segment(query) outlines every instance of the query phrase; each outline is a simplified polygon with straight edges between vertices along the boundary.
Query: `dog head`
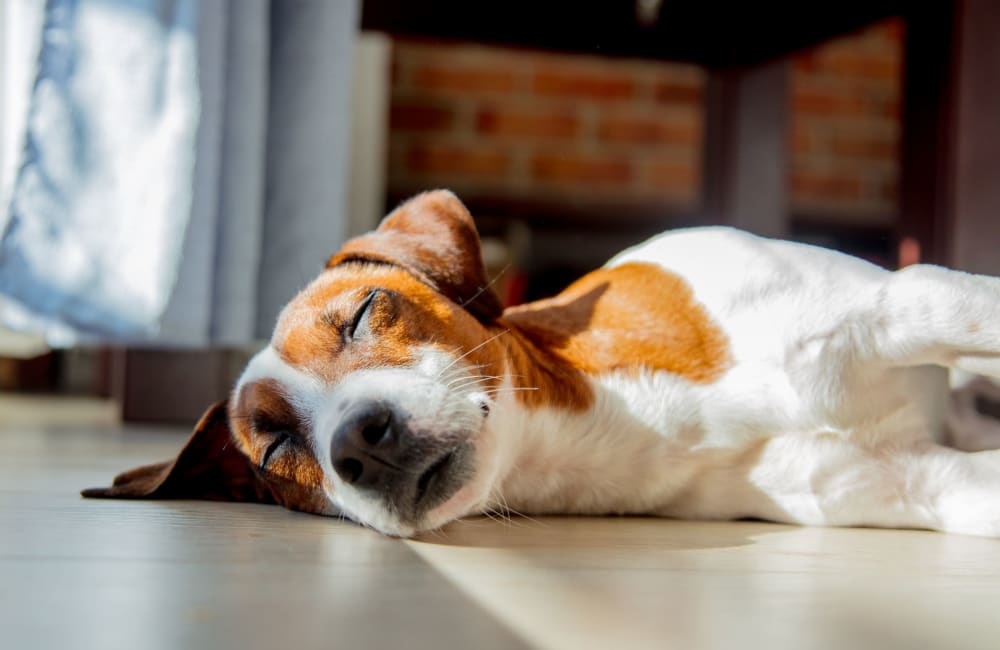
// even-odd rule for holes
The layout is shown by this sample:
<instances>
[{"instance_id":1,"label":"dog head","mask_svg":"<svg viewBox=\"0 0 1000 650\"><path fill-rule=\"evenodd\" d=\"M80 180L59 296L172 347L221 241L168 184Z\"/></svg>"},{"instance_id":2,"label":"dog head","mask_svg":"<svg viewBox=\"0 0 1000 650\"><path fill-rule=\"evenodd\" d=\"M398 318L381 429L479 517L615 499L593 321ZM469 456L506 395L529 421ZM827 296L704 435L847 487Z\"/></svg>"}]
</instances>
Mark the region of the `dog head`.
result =
<instances>
[{"instance_id":1,"label":"dog head","mask_svg":"<svg viewBox=\"0 0 1000 650\"><path fill-rule=\"evenodd\" d=\"M440 525L483 507L499 470L491 414L505 369L505 353L496 321L502 314L501 304L488 285L475 226L466 208L450 192L436 191L416 196L389 215L375 232L350 241L329 262L325 271L286 306L279 318L270 344L250 361L228 401L213 406L199 424L187 446L174 462L140 468L119 476L111 488L85 491L86 496L137 498L194 497L279 503L293 509L344 516L388 534L405 536Z\"/></svg>"}]
</instances>

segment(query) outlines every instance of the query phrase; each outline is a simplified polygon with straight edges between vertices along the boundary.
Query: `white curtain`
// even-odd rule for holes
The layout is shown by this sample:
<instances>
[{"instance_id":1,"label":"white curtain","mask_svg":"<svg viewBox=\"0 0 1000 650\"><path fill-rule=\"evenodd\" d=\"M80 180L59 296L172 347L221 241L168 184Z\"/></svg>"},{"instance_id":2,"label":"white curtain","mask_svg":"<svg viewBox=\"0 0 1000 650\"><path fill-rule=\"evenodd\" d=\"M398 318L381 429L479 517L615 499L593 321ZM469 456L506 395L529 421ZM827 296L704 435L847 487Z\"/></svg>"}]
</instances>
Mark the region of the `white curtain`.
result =
<instances>
[{"instance_id":1,"label":"white curtain","mask_svg":"<svg viewBox=\"0 0 1000 650\"><path fill-rule=\"evenodd\" d=\"M17 305L2 312L7 324L44 331L55 344L97 340L160 345L242 344L267 336L281 305L312 276L346 235L351 59L358 21L357 0L47 0L19 158L0 246L0 292Z\"/></svg>"}]
</instances>

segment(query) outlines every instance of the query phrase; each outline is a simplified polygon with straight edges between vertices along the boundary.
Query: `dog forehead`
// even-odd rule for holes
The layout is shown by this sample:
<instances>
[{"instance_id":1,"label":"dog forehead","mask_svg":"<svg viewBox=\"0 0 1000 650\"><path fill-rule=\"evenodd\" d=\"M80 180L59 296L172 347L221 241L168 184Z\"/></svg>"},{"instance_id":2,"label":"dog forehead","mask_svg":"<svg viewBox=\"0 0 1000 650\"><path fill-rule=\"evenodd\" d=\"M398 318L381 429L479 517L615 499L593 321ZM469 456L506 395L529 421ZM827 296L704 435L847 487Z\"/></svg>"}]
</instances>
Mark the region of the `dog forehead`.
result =
<instances>
[{"instance_id":1,"label":"dog forehead","mask_svg":"<svg viewBox=\"0 0 1000 650\"><path fill-rule=\"evenodd\" d=\"M295 297L281 313L270 344L285 363L334 383L352 371L368 367L400 366L412 362L414 346L428 340L446 342L456 335L456 320L462 320L462 309L437 291L401 269L386 264L348 263L327 270ZM375 289L385 290L391 294L391 307L384 307L381 318L376 317L377 331L359 345L349 343L343 330L356 316L366 297Z\"/></svg>"},{"instance_id":2,"label":"dog forehead","mask_svg":"<svg viewBox=\"0 0 1000 650\"><path fill-rule=\"evenodd\" d=\"M279 336L283 329L303 319L312 324L313 319L338 308L346 306L359 299L368 291L375 288L387 289L405 295L411 300L429 305L443 305L448 302L444 296L403 269L389 264L360 262L354 261L328 268L296 295L285 307L279 317L275 335Z\"/></svg>"}]
</instances>

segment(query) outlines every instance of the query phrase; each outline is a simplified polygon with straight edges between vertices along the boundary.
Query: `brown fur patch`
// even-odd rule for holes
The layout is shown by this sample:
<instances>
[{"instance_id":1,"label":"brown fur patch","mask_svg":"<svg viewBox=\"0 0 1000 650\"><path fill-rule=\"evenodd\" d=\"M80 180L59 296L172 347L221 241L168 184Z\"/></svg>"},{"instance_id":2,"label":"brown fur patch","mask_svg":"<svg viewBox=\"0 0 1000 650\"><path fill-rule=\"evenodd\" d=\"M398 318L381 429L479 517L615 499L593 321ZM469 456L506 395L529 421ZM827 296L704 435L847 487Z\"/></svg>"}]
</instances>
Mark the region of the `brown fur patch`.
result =
<instances>
[{"instance_id":1,"label":"brown fur patch","mask_svg":"<svg viewBox=\"0 0 1000 650\"><path fill-rule=\"evenodd\" d=\"M258 468L268 447L278 434L287 433L289 437L280 455L271 459L264 470L256 470L261 479L270 486L275 497L281 504L294 509L320 512L326 502L323 493L323 471L312 453L310 442L299 415L289 401L281 384L274 379L261 379L242 386L230 411L229 420L233 438L247 456L254 467Z\"/></svg>"},{"instance_id":2,"label":"brown fur patch","mask_svg":"<svg viewBox=\"0 0 1000 650\"><path fill-rule=\"evenodd\" d=\"M620 370L637 370L642 368L671 372L695 383L709 383L718 378L728 366L730 358L728 340L706 311L695 299L692 291L682 278L648 263L628 263L617 267L598 270L583 277L557 296L507 310L503 319L519 330L540 349L549 351L575 368L591 374Z\"/></svg>"},{"instance_id":3,"label":"brown fur patch","mask_svg":"<svg viewBox=\"0 0 1000 650\"><path fill-rule=\"evenodd\" d=\"M579 411L589 408L593 400L593 392L583 372L567 360L533 339L530 333L523 332L519 324L501 318L498 340L502 345L501 356L508 363L514 385L518 389L517 396L522 404L529 407L548 407Z\"/></svg>"}]
</instances>

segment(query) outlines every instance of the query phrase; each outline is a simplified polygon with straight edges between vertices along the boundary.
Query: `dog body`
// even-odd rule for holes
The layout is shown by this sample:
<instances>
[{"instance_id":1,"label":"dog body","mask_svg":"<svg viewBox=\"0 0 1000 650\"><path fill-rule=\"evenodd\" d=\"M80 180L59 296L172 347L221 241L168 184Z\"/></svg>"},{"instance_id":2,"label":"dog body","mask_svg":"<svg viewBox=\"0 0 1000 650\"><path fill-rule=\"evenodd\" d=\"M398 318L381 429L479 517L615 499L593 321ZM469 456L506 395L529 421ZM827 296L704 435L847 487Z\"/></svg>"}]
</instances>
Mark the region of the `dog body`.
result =
<instances>
[{"instance_id":1,"label":"dog body","mask_svg":"<svg viewBox=\"0 0 1000 650\"><path fill-rule=\"evenodd\" d=\"M322 275L290 303L281 316L270 344L250 362L228 403L212 408L177 461L126 472L110 489L87 491L88 496L137 497L197 496L278 502L292 508L347 517L388 534L407 536L469 514L504 508L523 513L647 514L704 519L756 518L801 524L922 528L1000 537L1000 451L969 453L943 446L948 368L1000 377L1000 281L922 265L892 273L843 254L717 227L671 232L629 250L552 298L502 311L485 278L472 218L453 194L433 191L400 206L375 233L347 243Z\"/></svg>"},{"instance_id":2,"label":"dog body","mask_svg":"<svg viewBox=\"0 0 1000 650\"><path fill-rule=\"evenodd\" d=\"M617 256L605 269L617 269L639 264L643 282L669 288L669 296L643 290L609 335L607 350L584 349L582 355L614 355L610 369L587 373L595 395L594 405L583 413L518 406L514 400L497 414L510 413L510 422L497 423L505 437L518 437L515 457L500 490L513 509L527 512L642 513L701 519L760 518L809 524L915 526L909 507L892 499L904 491L907 471L873 462L866 450L880 454L941 437L948 373L932 366L887 364L863 347L875 344L884 286L892 275L858 259L814 247L763 239L731 229L708 228L670 232ZM638 330L668 349L686 344L673 333L677 319L701 320L697 327L715 328L716 341L688 343L684 355L706 357L696 362L716 369L701 374L651 363L649 357L629 352L630 330ZM672 300L681 286L691 292L684 305ZM655 314L658 300L668 301L666 313ZM518 308L507 317L517 324ZM657 323L646 322L652 311Z\"/></svg>"}]
</instances>

